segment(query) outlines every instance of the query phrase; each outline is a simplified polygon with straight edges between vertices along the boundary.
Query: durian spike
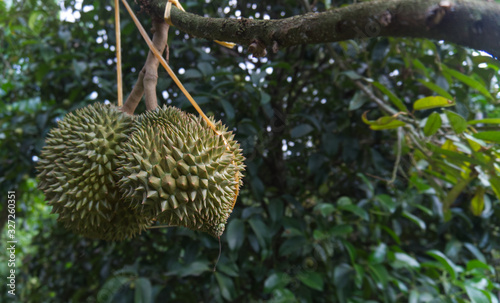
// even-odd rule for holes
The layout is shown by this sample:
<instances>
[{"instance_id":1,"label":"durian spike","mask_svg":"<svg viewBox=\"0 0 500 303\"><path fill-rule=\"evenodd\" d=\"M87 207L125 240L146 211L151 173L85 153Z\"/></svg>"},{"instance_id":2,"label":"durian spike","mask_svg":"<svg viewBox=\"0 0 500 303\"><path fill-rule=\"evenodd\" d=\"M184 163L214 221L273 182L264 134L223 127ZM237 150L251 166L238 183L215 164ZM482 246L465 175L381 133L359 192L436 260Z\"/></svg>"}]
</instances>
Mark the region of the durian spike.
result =
<instances>
[{"instance_id":1,"label":"durian spike","mask_svg":"<svg viewBox=\"0 0 500 303\"><path fill-rule=\"evenodd\" d=\"M117 97L118 105L120 108L123 104L123 96L122 81L121 58L121 34L120 25L119 4L119 0L114 0L115 10L115 25L116 47L117 69Z\"/></svg>"},{"instance_id":2,"label":"durian spike","mask_svg":"<svg viewBox=\"0 0 500 303\"><path fill-rule=\"evenodd\" d=\"M164 59L156 48L139 21L131 8L128 4L126 0L122 0L122 2L126 8L147 44L152 52L169 74L172 78L176 84L193 106L200 115L212 129L218 133L215 129L215 125L211 122L189 93L184 87L173 71L169 66L165 59Z\"/></svg>"}]
</instances>

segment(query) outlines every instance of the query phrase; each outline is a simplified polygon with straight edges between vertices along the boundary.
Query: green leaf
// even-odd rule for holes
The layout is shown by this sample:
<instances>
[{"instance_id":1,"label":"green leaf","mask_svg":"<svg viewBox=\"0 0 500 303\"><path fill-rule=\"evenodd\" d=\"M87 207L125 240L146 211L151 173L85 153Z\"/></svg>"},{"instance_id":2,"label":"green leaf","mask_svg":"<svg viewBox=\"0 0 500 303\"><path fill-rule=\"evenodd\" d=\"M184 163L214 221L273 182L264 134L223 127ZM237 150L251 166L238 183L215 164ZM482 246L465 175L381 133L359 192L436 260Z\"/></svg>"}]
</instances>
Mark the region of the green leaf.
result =
<instances>
[{"instance_id":1,"label":"green leaf","mask_svg":"<svg viewBox=\"0 0 500 303\"><path fill-rule=\"evenodd\" d=\"M367 101L367 99L361 91L357 91L349 103L349 107L348 109L349 111L353 111L358 109L364 105Z\"/></svg>"},{"instance_id":2,"label":"green leaf","mask_svg":"<svg viewBox=\"0 0 500 303\"><path fill-rule=\"evenodd\" d=\"M464 131L465 131L467 127L467 123L465 119L460 115L454 112L446 110L444 110L445 113L451 126L455 133L460 134Z\"/></svg>"},{"instance_id":3,"label":"green leaf","mask_svg":"<svg viewBox=\"0 0 500 303\"><path fill-rule=\"evenodd\" d=\"M206 62L202 61L197 64L197 66L200 72L206 77L212 75L214 72L213 65L208 62Z\"/></svg>"},{"instance_id":4,"label":"green leaf","mask_svg":"<svg viewBox=\"0 0 500 303\"><path fill-rule=\"evenodd\" d=\"M281 303L296 302L298 301L293 292L288 289L284 288L282 289L275 289L272 293L272 298L269 302L277 303Z\"/></svg>"},{"instance_id":5,"label":"green leaf","mask_svg":"<svg viewBox=\"0 0 500 303\"><path fill-rule=\"evenodd\" d=\"M454 100L453 99L452 95L447 92L446 90L435 84L431 82L426 81L421 79L418 79L418 81L428 88L432 90L442 96L450 100Z\"/></svg>"},{"instance_id":6,"label":"green leaf","mask_svg":"<svg viewBox=\"0 0 500 303\"><path fill-rule=\"evenodd\" d=\"M467 264L466 269L468 273L477 269L482 269L486 270L491 273L494 273L494 269L489 265L479 260L470 260Z\"/></svg>"},{"instance_id":7,"label":"green leaf","mask_svg":"<svg viewBox=\"0 0 500 303\"><path fill-rule=\"evenodd\" d=\"M371 130L376 130L393 129L405 125L405 123L401 121L397 120L396 121L397 117L396 115L392 116L387 116L381 117L375 121L372 121L368 120L367 115L368 111L365 111L362 115L362 120L365 124L370 125Z\"/></svg>"},{"instance_id":8,"label":"green leaf","mask_svg":"<svg viewBox=\"0 0 500 303\"><path fill-rule=\"evenodd\" d=\"M385 267L381 264L371 264L367 266L370 268L371 276L372 276L377 284L378 289L382 289L386 286L388 282L389 275Z\"/></svg>"},{"instance_id":9,"label":"green leaf","mask_svg":"<svg viewBox=\"0 0 500 303\"><path fill-rule=\"evenodd\" d=\"M352 233L353 232L353 228L351 225L347 224L341 224L333 227L329 230L329 234L333 237L339 237L348 235Z\"/></svg>"},{"instance_id":10,"label":"green leaf","mask_svg":"<svg viewBox=\"0 0 500 303\"><path fill-rule=\"evenodd\" d=\"M481 216L485 206L484 201L484 197L485 189L481 187L479 187L471 200L470 207L470 209L473 215L477 216Z\"/></svg>"},{"instance_id":11,"label":"green leaf","mask_svg":"<svg viewBox=\"0 0 500 303\"><path fill-rule=\"evenodd\" d=\"M470 157L453 151L441 148L429 143L429 144L425 145L433 152L433 157L438 156L445 156L451 160L461 162L462 166L464 162L466 162L482 166L488 164L484 162L475 158Z\"/></svg>"},{"instance_id":12,"label":"green leaf","mask_svg":"<svg viewBox=\"0 0 500 303\"><path fill-rule=\"evenodd\" d=\"M488 297L488 296L484 294L482 290L478 289L478 288L467 285L466 284L465 289L472 303L490 303L491 301Z\"/></svg>"},{"instance_id":13,"label":"green leaf","mask_svg":"<svg viewBox=\"0 0 500 303\"><path fill-rule=\"evenodd\" d=\"M457 272L456 265L446 256L441 252L436 250L431 250L426 253L434 258L443 266L450 276L452 280L455 280L457 276Z\"/></svg>"},{"instance_id":14,"label":"green leaf","mask_svg":"<svg viewBox=\"0 0 500 303\"><path fill-rule=\"evenodd\" d=\"M491 187L498 199L500 199L500 178L495 176L490 176L488 181L490 182Z\"/></svg>"},{"instance_id":15,"label":"green leaf","mask_svg":"<svg viewBox=\"0 0 500 303\"><path fill-rule=\"evenodd\" d=\"M416 224L423 230L427 229L426 228L426 224L423 220L412 214L406 211L403 211L403 217L407 218L408 219Z\"/></svg>"},{"instance_id":16,"label":"green leaf","mask_svg":"<svg viewBox=\"0 0 500 303\"><path fill-rule=\"evenodd\" d=\"M345 240L341 240L341 241L348 253L350 257L351 263L355 264L357 255L356 251L356 248L350 243Z\"/></svg>"},{"instance_id":17,"label":"green leaf","mask_svg":"<svg viewBox=\"0 0 500 303\"><path fill-rule=\"evenodd\" d=\"M152 288L150 280L146 278L142 277L135 280L135 298L134 303L149 303L153 302L152 297Z\"/></svg>"},{"instance_id":18,"label":"green leaf","mask_svg":"<svg viewBox=\"0 0 500 303\"><path fill-rule=\"evenodd\" d=\"M406 125L406 123L402 121L396 120L394 120L387 123L380 125L370 125L370 129L375 130L386 130L398 128Z\"/></svg>"},{"instance_id":19,"label":"green leaf","mask_svg":"<svg viewBox=\"0 0 500 303\"><path fill-rule=\"evenodd\" d=\"M487 261L485 257L481 251L474 245L470 243L464 243L464 246L473 254L475 258L482 262L486 263Z\"/></svg>"},{"instance_id":20,"label":"green leaf","mask_svg":"<svg viewBox=\"0 0 500 303\"><path fill-rule=\"evenodd\" d=\"M182 76L183 80L194 79L201 78L202 76L202 74L196 69L187 69L183 75Z\"/></svg>"},{"instance_id":21,"label":"green leaf","mask_svg":"<svg viewBox=\"0 0 500 303\"><path fill-rule=\"evenodd\" d=\"M381 194L376 196L375 195L375 199L391 213L395 213L394 212L396 209L396 204L392 198L392 197L386 194Z\"/></svg>"},{"instance_id":22,"label":"green leaf","mask_svg":"<svg viewBox=\"0 0 500 303\"><path fill-rule=\"evenodd\" d=\"M336 202L338 206L341 206L353 204L353 203L350 197L344 196L342 196L338 198Z\"/></svg>"},{"instance_id":23,"label":"green leaf","mask_svg":"<svg viewBox=\"0 0 500 303\"><path fill-rule=\"evenodd\" d=\"M324 285L324 281L322 277L319 273L315 272L303 272L298 275L298 279L307 286L311 288L319 291L323 291Z\"/></svg>"},{"instance_id":24,"label":"green leaf","mask_svg":"<svg viewBox=\"0 0 500 303\"><path fill-rule=\"evenodd\" d=\"M284 241L279 248L279 252L280 256L285 256L290 255L297 252L297 248L299 248L307 244L308 243L304 237L302 236L294 236Z\"/></svg>"},{"instance_id":25,"label":"green leaf","mask_svg":"<svg viewBox=\"0 0 500 303\"><path fill-rule=\"evenodd\" d=\"M176 276L177 275L181 277L192 276L198 276L207 271L211 269L209 268L208 264L208 261L194 261L187 264L182 265L166 273L166 275Z\"/></svg>"},{"instance_id":26,"label":"green leaf","mask_svg":"<svg viewBox=\"0 0 500 303\"><path fill-rule=\"evenodd\" d=\"M349 205L339 205L337 209L344 210L351 212L355 214L361 218L367 221L369 221L369 214L365 210L361 208L356 205L352 204L347 204Z\"/></svg>"},{"instance_id":27,"label":"green leaf","mask_svg":"<svg viewBox=\"0 0 500 303\"><path fill-rule=\"evenodd\" d=\"M347 264L346 263L342 263L335 267L334 272L333 282L336 287L341 289L347 285L348 285L354 272L353 268Z\"/></svg>"},{"instance_id":28,"label":"green leaf","mask_svg":"<svg viewBox=\"0 0 500 303\"><path fill-rule=\"evenodd\" d=\"M315 129L311 125L307 124L302 124L293 128L290 132L291 137L294 138L298 138L306 135Z\"/></svg>"},{"instance_id":29,"label":"green leaf","mask_svg":"<svg viewBox=\"0 0 500 303\"><path fill-rule=\"evenodd\" d=\"M32 11L28 20L28 26L32 31L36 33L40 33L43 28L43 22L44 17L45 17L43 12L39 11Z\"/></svg>"},{"instance_id":30,"label":"green leaf","mask_svg":"<svg viewBox=\"0 0 500 303\"><path fill-rule=\"evenodd\" d=\"M273 199L269 202L268 209L269 215L271 219L272 222L280 222L283 216L284 210L284 202L279 199Z\"/></svg>"},{"instance_id":31,"label":"green leaf","mask_svg":"<svg viewBox=\"0 0 500 303\"><path fill-rule=\"evenodd\" d=\"M266 243L265 239L267 239L269 232L266 225L265 224L262 220L255 217L252 217L248 222L253 230L261 247L265 247Z\"/></svg>"},{"instance_id":32,"label":"green leaf","mask_svg":"<svg viewBox=\"0 0 500 303\"><path fill-rule=\"evenodd\" d=\"M353 267L355 271L355 275L354 280L355 284L358 288L362 288L363 282L363 281L365 278L365 270L363 266L359 264L354 264ZM346 278L344 287L345 286L348 284L349 284L349 279L348 281ZM350 277L351 276L347 277L350 278Z\"/></svg>"},{"instance_id":33,"label":"green leaf","mask_svg":"<svg viewBox=\"0 0 500 303\"><path fill-rule=\"evenodd\" d=\"M107 280L99 291L97 295L97 301L101 303L113 302L113 299L115 295L121 292L121 288L123 287L131 281L131 277L121 276L113 276Z\"/></svg>"},{"instance_id":34,"label":"green leaf","mask_svg":"<svg viewBox=\"0 0 500 303\"><path fill-rule=\"evenodd\" d=\"M230 250L236 250L240 248L245 238L245 229L244 222L240 219L237 218L230 220L226 230L226 236L228 244Z\"/></svg>"},{"instance_id":35,"label":"green leaf","mask_svg":"<svg viewBox=\"0 0 500 303\"><path fill-rule=\"evenodd\" d=\"M420 265L418 261L412 257L405 253L404 253L396 252L398 253L394 253L394 255L395 261L390 263L397 268L407 267L412 268L420 268Z\"/></svg>"},{"instance_id":36,"label":"green leaf","mask_svg":"<svg viewBox=\"0 0 500 303\"><path fill-rule=\"evenodd\" d=\"M500 124L500 119L496 118L486 118L488 119L472 120L468 121L467 123L471 125L480 124Z\"/></svg>"},{"instance_id":37,"label":"green leaf","mask_svg":"<svg viewBox=\"0 0 500 303\"><path fill-rule=\"evenodd\" d=\"M480 132L472 135L476 138L479 139L496 143L500 143L500 131L482 131L484 132Z\"/></svg>"},{"instance_id":38,"label":"green leaf","mask_svg":"<svg viewBox=\"0 0 500 303\"><path fill-rule=\"evenodd\" d=\"M401 111L406 112L408 112L408 108L404 105L403 101L394 94L382 84L380 82L374 81L373 84L376 87L383 93L388 96L389 100Z\"/></svg>"},{"instance_id":39,"label":"green leaf","mask_svg":"<svg viewBox=\"0 0 500 303\"><path fill-rule=\"evenodd\" d=\"M215 272L215 276L219 286L220 292L223 298L229 301L233 301L233 300L236 296L234 284L231 278L228 277L218 272Z\"/></svg>"},{"instance_id":40,"label":"green leaf","mask_svg":"<svg viewBox=\"0 0 500 303\"><path fill-rule=\"evenodd\" d=\"M431 96L429 97L425 97L415 101L414 106L413 105L414 110L425 110L434 108L445 107L453 106L456 104L455 101L439 96Z\"/></svg>"},{"instance_id":41,"label":"green leaf","mask_svg":"<svg viewBox=\"0 0 500 303\"><path fill-rule=\"evenodd\" d=\"M466 138L469 145L474 152L478 152L480 149L484 148L488 148L488 146L484 141L473 137L473 136L466 133L464 133L465 138Z\"/></svg>"},{"instance_id":42,"label":"green leaf","mask_svg":"<svg viewBox=\"0 0 500 303\"><path fill-rule=\"evenodd\" d=\"M387 245L384 243L380 243L375 249L369 256L369 260L370 264L378 264L382 263L385 259L387 254Z\"/></svg>"},{"instance_id":43,"label":"green leaf","mask_svg":"<svg viewBox=\"0 0 500 303\"><path fill-rule=\"evenodd\" d=\"M380 226L382 230L383 230L388 233L395 242L399 245L400 245L401 241L399 237L393 230L388 227L384 225Z\"/></svg>"},{"instance_id":44,"label":"green leaf","mask_svg":"<svg viewBox=\"0 0 500 303\"><path fill-rule=\"evenodd\" d=\"M273 273L265 280L264 285L264 293L269 293L273 291L274 289L278 288L282 288L286 287L291 280L291 278L285 273Z\"/></svg>"},{"instance_id":45,"label":"green leaf","mask_svg":"<svg viewBox=\"0 0 500 303\"><path fill-rule=\"evenodd\" d=\"M260 104L263 105L264 105L270 102L271 100L271 96L267 93L265 91L261 90L260 93L261 97L260 95Z\"/></svg>"},{"instance_id":46,"label":"green leaf","mask_svg":"<svg viewBox=\"0 0 500 303\"><path fill-rule=\"evenodd\" d=\"M425 76L428 77L428 72L426 67L419 59L415 58L412 62L414 67L422 71ZM421 79L418 80L421 81Z\"/></svg>"},{"instance_id":47,"label":"green leaf","mask_svg":"<svg viewBox=\"0 0 500 303\"><path fill-rule=\"evenodd\" d=\"M235 115L235 113L234 108L231 103L225 100L221 99L220 101L225 113L226 113L227 118L230 120L234 119Z\"/></svg>"},{"instance_id":48,"label":"green leaf","mask_svg":"<svg viewBox=\"0 0 500 303\"><path fill-rule=\"evenodd\" d=\"M431 136L435 134L441 126L442 125L442 121L439 113L435 112L433 112L427 119L426 123L423 129L425 136Z\"/></svg>"},{"instance_id":49,"label":"green leaf","mask_svg":"<svg viewBox=\"0 0 500 303\"><path fill-rule=\"evenodd\" d=\"M335 211L335 207L331 204L327 203L321 203L317 205L314 208L315 211L319 211L322 215L322 216L326 217L333 213Z\"/></svg>"},{"instance_id":50,"label":"green leaf","mask_svg":"<svg viewBox=\"0 0 500 303\"><path fill-rule=\"evenodd\" d=\"M352 70L348 70L341 73L342 74L343 74L350 78L350 79L355 81L356 80L364 79L364 77L360 75L356 72Z\"/></svg>"},{"instance_id":51,"label":"green leaf","mask_svg":"<svg viewBox=\"0 0 500 303\"><path fill-rule=\"evenodd\" d=\"M489 92L486 87L484 87L481 83L467 75L461 73L455 70L448 68L443 65L443 72L448 74L472 88L477 90L478 91L483 95L487 97L491 100L494 100L493 96Z\"/></svg>"}]
</instances>

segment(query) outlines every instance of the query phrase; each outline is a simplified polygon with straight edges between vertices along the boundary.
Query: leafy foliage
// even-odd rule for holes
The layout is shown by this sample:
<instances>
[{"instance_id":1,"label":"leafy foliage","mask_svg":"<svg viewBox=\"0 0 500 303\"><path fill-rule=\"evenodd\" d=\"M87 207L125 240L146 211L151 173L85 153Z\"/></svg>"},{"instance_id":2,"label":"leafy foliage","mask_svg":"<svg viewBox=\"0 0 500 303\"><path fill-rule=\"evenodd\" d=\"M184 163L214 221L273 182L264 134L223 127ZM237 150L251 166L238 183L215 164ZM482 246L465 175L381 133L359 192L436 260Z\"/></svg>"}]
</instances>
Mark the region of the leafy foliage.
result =
<instances>
[{"instance_id":1,"label":"leafy foliage","mask_svg":"<svg viewBox=\"0 0 500 303\"><path fill-rule=\"evenodd\" d=\"M499 110L494 101L499 99L499 62L486 55L442 42L400 38L376 38L321 45L306 45L283 50L260 59L248 57L241 46L231 52L210 41L190 39L173 27L170 31L170 64L206 113L224 121L235 132L247 158L245 183L222 239L222 255L215 274L211 271L218 254L218 243L213 237L181 228L148 231L130 241L114 243L84 239L64 229L48 214L34 182L34 162L47 132L63 114L92 101L115 101L114 39L111 7L100 1L85 1L79 9L74 2L64 2L82 15L73 23L58 20L56 4L27 1L24 6L15 1L10 8L0 2L0 37L3 75L0 79L0 145L1 188L21 191L25 197L17 204L25 226L18 233L28 235L20 263L18 285L22 301L115 302L213 301L332 302L498 302L500 242L500 180L498 174ZM184 6L190 12L212 16L235 16L280 18L304 13L296 1L262 2L185 1ZM122 34L125 89L130 91L148 51L128 17L122 14ZM195 112L162 70L158 82L159 101ZM387 114L373 100L375 96L399 115ZM318 11L333 6L332 1L318 1ZM358 82L368 89L372 96L359 90ZM335 5L349 4L353 1L335 1Z\"/></svg>"}]
</instances>

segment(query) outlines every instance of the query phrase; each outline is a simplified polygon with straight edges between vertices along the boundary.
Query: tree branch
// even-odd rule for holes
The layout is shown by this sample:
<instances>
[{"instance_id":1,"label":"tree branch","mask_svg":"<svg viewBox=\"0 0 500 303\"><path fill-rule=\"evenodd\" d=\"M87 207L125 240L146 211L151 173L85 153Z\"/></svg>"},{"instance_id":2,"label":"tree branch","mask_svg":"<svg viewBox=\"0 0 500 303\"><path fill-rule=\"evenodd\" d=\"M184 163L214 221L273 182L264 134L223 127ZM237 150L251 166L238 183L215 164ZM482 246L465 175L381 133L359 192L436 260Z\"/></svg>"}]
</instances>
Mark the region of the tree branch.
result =
<instances>
[{"instance_id":1,"label":"tree branch","mask_svg":"<svg viewBox=\"0 0 500 303\"><path fill-rule=\"evenodd\" d=\"M145 95L146 106L147 110L152 110L158 106L156 92L159 61L149 50L145 64L139 74L138 79L132 91L126 101L122 109L125 112L129 114L133 114L143 95ZM169 25L162 21L155 20L153 22L153 35L152 42L160 53L163 53L167 46L168 34Z\"/></svg>"},{"instance_id":2,"label":"tree branch","mask_svg":"<svg viewBox=\"0 0 500 303\"><path fill-rule=\"evenodd\" d=\"M356 4L320 13L309 13L279 20L257 20L244 18L238 19L207 18L181 11L173 6L171 13L171 21L175 26L193 36L207 39L233 42L243 45L249 45L256 42L264 45L268 48L287 47L300 44L311 44L341 41L359 38L369 38L381 36L423 38L447 41L488 52L494 56L500 57L500 4L491 2L474 0L379 0ZM167 0L140 0L142 8L154 18L162 18Z\"/></svg>"}]
</instances>

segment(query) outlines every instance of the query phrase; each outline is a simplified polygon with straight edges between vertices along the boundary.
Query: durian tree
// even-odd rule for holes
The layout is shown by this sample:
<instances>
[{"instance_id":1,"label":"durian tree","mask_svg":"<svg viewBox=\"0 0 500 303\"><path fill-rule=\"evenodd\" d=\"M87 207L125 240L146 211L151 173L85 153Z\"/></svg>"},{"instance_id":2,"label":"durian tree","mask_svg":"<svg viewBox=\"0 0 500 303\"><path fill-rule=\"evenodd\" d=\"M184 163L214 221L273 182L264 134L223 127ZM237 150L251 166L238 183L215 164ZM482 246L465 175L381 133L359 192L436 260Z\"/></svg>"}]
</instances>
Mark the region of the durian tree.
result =
<instances>
[{"instance_id":1,"label":"durian tree","mask_svg":"<svg viewBox=\"0 0 500 303\"><path fill-rule=\"evenodd\" d=\"M153 41L167 49L170 65L205 112L226 124L241 145L246 167L244 183L221 238L223 252L216 273L210 272L218 254L217 229L206 234L183 228L152 229L118 243L88 239L95 234L88 208L77 207L82 220L75 226L67 211L67 195L79 198L98 182L81 177L105 169L108 163L118 175L110 177L125 194L129 215L119 217L125 224L113 222L115 212L107 213L112 237L127 238L131 222L143 219L174 221L193 212L175 205L204 196L202 182L194 180L190 170L204 157L185 157L189 148L214 144L193 137L204 123L166 73L157 70L158 66L127 14L121 13L125 101L124 112L147 113L131 127L118 125L121 120L86 116L100 106L108 116L117 114L116 107L99 105L102 101L116 102L112 6L96 1L73 7L82 15L71 24L52 19L50 14L36 13L50 10L33 2L26 7L11 6L8 12L40 32L23 31L8 19L3 19L3 45L26 50L24 56L4 55L6 61L35 72L23 74L6 72L2 84L5 111L1 112L3 134L1 170L10 172L4 180L23 194L25 209L24 233L30 235L19 285L25 301L141 300L146 301L315 301L324 302L407 301L494 302L498 294L499 220L500 211L498 173L498 80L500 64L481 49L495 55L498 50L498 4L488 1L368 1L354 5L352 1L285 2L183 2L188 14L172 7L168 49L164 24L152 20L163 17L165 1L139 1L136 12L146 28L155 27ZM76 117L65 113L81 107L84 114L76 127L91 129L88 135L63 141L54 138L56 132L78 133L65 128ZM53 147L53 152L40 152L42 143L26 142L19 156L7 149L26 134ZM56 170L49 181L57 185L48 190L44 180L34 181L35 169L45 163ZM189 119L198 122L188 127L174 117L178 111L162 105L172 105L188 112ZM125 148L105 143L105 148L96 147L113 134L113 140L131 140ZM60 210L61 225L46 212L45 200ZM200 38L240 43L233 51ZM76 150L82 144L97 152L82 159ZM116 162L106 162L109 150L119 155ZM65 158L71 173L58 173ZM42 214L44 220L33 224L27 219ZM75 75L75 79L58 76L55 71ZM13 89L16 80L28 90ZM201 17L245 17L238 20ZM46 197L34 189L38 181ZM221 156L221 167L232 161ZM76 190L65 192L65 187L76 184ZM211 184L225 181L223 174ZM22 45L19 36L32 41ZM77 52L82 45L91 52ZM221 186L217 196L229 190ZM164 146L175 147L161 154ZM322 20L334 23L321 27ZM120 131L106 132L103 126ZM34 94L40 102L29 101ZM115 199L108 191L105 199Z\"/></svg>"}]
</instances>

